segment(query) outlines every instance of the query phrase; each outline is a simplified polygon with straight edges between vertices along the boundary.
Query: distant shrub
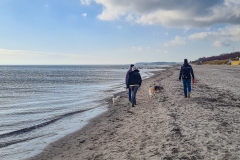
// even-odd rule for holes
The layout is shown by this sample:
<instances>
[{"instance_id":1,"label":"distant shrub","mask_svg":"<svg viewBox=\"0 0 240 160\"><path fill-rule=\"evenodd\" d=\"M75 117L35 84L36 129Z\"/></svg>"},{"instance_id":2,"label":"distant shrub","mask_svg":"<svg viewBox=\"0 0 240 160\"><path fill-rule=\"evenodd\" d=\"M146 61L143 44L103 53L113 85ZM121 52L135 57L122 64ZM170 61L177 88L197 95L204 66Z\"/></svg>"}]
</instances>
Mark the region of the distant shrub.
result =
<instances>
[{"instance_id":1,"label":"distant shrub","mask_svg":"<svg viewBox=\"0 0 240 160\"><path fill-rule=\"evenodd\" d=\"M203 64L215 65L219 65L226 64L230 61L228 59L226 60L216 60L203 62Z\"/></svg>"}]
</instances>

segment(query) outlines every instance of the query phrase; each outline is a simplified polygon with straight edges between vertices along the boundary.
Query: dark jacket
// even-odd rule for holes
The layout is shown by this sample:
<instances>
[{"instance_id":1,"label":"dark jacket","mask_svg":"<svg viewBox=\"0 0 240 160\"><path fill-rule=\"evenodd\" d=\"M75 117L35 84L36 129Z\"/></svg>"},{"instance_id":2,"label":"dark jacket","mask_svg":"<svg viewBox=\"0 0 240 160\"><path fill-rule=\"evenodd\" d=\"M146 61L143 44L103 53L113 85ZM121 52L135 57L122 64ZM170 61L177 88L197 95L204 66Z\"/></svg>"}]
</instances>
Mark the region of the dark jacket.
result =
<instances>
[{"instance_id":1,"label":"dark jacket","mask_svg":"<svg viewBox=\"0 0 240 160\"><path fill-rule=\"evenodd\" d=\"M179 76L179 80L181 80L181 78L184 79L191 79L191 75L194 80L194 75L193 71L192 66L187 63L185 64L181 67Z\"/></svg>"},{"instance_id":2,"label":"dark jacket","mask_svg":"<svg viewBox=\"0 0 240 160\"><path fill-rule=\"evenodd\" d=\"M125 78L126 87L128 83L128 80L129 80L129 74L132 72L132 67L130 67L130 69L127 71L126 78ZM127 88L129 88L127 87Z\"/></svg>"},{"instance_id":3,"label":"dark jacket","mask_svg":"<svg viewBox=\"0 0 240 160\"><path fill-rule=\"evenodd\" d=\"M142 82L141 76L139 72L139 70L135 69L137 70L135 70L131 72L130 72L128 81L127 85L128 89L130 85L138 84L140 87Z\"/></svg>"}]
</instances>

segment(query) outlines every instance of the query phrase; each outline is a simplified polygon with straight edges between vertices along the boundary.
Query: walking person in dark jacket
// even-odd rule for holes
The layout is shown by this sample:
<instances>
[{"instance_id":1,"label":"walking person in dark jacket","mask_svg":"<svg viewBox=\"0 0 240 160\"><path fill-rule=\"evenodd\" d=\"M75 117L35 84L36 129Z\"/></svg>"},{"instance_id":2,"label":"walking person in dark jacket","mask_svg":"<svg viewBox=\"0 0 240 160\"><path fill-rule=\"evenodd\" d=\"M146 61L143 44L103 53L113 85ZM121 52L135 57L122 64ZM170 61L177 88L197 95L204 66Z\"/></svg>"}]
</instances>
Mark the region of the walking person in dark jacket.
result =
<instances>
[{"instance_id":1,"label":"walking person in dark jacket","mask_svg":"<svg viewBox=\"0 0 240 160\"><path fill-rule=\"evenodd\" d=\"M136 106L136 94L140 86L141 86L142 80L141 76L138 69L137 70L135 66L132 67L132 72L130 72L129 76L128 85L127 85L129 89L130 86L131 92L131 100L132 106L133 108L135 104Z\"/></svg>"},{"instance_id":2,"label":"walking person in dark jacket","mask_svg":"<svg viewBox=\"0 0 240 160\"><path fill-rule=\"evenodd\" d=\"M134 65L135 64L131 64L129 70L127 72L125 80L126 85L126 89L128 89L128 96L130 103L131 101L131 90L128 85L129 75L131 71L132 73L132 68Z\"/></svg>"},{"instance_id":3,"label":"walking person in dark jacket","mask_svg":"<svg viewBox=\"0 0 240 160\"><path fill-rule=\"evenodd\" d=\"M188 64L188 60L186 59L184 59L184 63L182 67L181 68L179 76L179 80L180 82L182 78L184 90L184 94L185 98L190 98L191 88L191 77L194 84L194 75L193 71L192 66Z\"/></svg>"}]
</instances>

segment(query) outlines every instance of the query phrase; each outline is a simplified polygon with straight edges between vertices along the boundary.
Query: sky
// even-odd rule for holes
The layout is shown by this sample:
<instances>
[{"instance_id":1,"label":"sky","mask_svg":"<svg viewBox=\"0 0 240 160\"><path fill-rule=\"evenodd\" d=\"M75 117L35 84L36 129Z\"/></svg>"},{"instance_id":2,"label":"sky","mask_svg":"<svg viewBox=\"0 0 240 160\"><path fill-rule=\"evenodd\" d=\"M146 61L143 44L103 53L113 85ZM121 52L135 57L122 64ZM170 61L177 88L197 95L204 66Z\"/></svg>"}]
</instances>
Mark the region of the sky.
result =
<instances>
[{"instance_id":1,"label":"sky","mask_svg":"<svg viewBox=\"0 0 240 160\"><path fill-rule=\"evenodd\" d=\"M70 65L93 64L129 64L139 62L182 62L186 57L190 62L201 57L207 57L235 51L240 51L240 0L0 0L0 65Z\"/></svg>"}]
</instances>

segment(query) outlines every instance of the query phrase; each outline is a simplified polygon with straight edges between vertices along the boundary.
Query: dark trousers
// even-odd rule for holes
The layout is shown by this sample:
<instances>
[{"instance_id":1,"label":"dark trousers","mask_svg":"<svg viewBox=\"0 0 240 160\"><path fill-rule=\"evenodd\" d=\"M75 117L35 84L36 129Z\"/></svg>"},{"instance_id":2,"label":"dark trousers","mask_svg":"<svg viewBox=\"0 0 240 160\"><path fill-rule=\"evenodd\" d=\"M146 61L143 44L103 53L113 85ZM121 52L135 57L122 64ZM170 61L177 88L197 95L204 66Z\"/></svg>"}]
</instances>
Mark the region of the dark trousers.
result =
<instances>
[{"instance_id":1,"label":"dark trousers","mask_svg":"<svg viewBox=\"0 0 240 160\"><path fill-rule=\"evenodd\" d=\"M131 92L131 102L134 104L136 104L136 94L139 87L140 86L130 86Z\"/></svg>"},{"instance_id":2,"label":"dark trousers","mask_svg":"<svg viewBox=\"0 0 240 160\"><path fill-rule=\"evenodd\" d=\"M187 92L191 92L191 79L182 79L183 83L184 91L184 96L187 97Z\"/></svg>"},{"instance_id":3,"label":"dark trousers","mask_svg":"<svg viewBox=\"0 0 240 160\"><path fill-rule=\"evenodd\" d=\"M130 89L129 87L128 92L129 101L131 101L131 87Z\"/></svg>"}]
</instances>

